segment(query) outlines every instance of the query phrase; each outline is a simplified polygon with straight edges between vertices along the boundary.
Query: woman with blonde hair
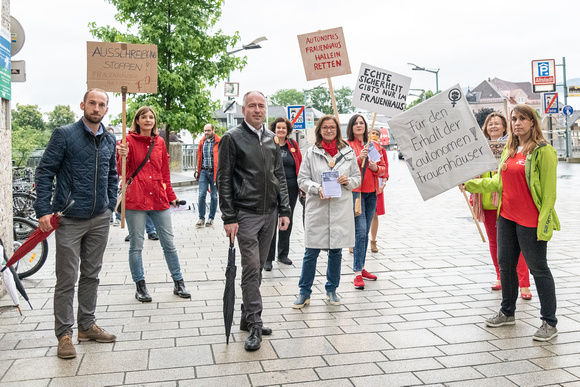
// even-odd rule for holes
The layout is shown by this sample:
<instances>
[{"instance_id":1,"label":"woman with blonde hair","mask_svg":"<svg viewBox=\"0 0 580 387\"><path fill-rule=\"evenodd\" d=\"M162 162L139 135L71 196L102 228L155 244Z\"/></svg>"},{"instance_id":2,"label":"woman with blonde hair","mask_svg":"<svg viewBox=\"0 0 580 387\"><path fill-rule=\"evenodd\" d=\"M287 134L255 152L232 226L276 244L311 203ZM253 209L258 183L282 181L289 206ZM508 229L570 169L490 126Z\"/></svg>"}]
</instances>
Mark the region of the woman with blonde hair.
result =
<instances>
[{"instance_id":1,"label":"woman with blonde hair","mask_svg":"<svg viewBox=\"0 0 580 387\"><path fill-rule=\"evenodd\" d=\"M491 287L492 290L501 290L500 269L497 256L497 214L498 194L495 192L482 194L476 193L472 194L474 211L479 221L483 222L488 238L489 249L496 272L496 281ZM492 112L487 117L482 128L484 136L490 141L496 141L507 140L508 136L508 127L506 118L501 112ZM520 254L517 267L520 291L522 299L529 300L533 297L530 291L529 271L522 254ZM491 171L480 176L484 178L492 177L497 172Z\"/></svg>"},{"instance_id":2,"label":"woman with blonde hair","mask_svg":"<svg viewBox=\"0 0 580 387\"><path fill-rule=\"evenodd\" d=\"M555 283L547 262L547 243L551 238L554 230L560 230L560 224L555 209L558 158L555 149L544 139L536 113L533 109L526 105L516 105L511 114L511 128L507 143L501 157L498 173L491 178L474 179L464 184L466 191L479 193L498 192L498 257L502 290L502 303L498 313L485 321L487 326L496 327L515 324L516 301L518 296L518 278L516 269L520 253L522 252L536 285L541 307L540 311L542 324L532 338L537 341L547 341L557 336L556 300Z\"/></svg>"}]
</instances>

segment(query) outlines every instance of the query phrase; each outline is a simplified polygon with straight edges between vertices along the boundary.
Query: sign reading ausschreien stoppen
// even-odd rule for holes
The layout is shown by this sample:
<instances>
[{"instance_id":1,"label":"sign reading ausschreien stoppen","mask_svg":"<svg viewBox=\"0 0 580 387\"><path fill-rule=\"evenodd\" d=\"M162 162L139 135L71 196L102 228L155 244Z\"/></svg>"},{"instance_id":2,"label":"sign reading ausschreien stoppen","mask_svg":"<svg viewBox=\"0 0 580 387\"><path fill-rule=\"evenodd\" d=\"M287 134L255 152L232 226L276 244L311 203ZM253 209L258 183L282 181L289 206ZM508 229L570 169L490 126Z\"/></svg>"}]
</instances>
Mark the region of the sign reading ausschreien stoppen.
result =
<instances>
[{"instance_id":1,"label":"sign reading ausschreien stoppen","mask_svg":"<svg viewBox=\"0 0 580 387\"><path fill-rule=\"evenodd\" d=\"M87 42L87 88L99 88L111 92L121 92L123 85L127 87L127 93L157 93L157 66L158 54L156 45L117 43Z\"/></svg>"},{"instance_id":2,"label":"sign reading ausschreien stoppen","mask_svg":"<svg viewBox=\"0 0 580 387\"><path fill-rule=\"evenodd\" d=\"M370 111L382 114L388 117L393 117L404 111L406 104L406 99L412 78L363 63L362 62L352 99L352 105Z\"/></svg>"},{"instance_id":3,"label":"sign reading ausschreien stoppen","mask_svg":"<svg viewBox=\"0 0 580 387\"><path fill-rule=\"evenodd\" d=\"M298 39L306 77L308 81L349 74L351 73L350 65L343 32L342 27L300 35L298 35Z\"/></svg>"},{"instance_id":4,"label":"sign reading ausschreien stoppen","mask_svg":"<svg viewBox=\"0 0 580 387\"><path fill-rule=\"evenodd\" d=\"M497 169L497 162L458 84L422 103L388 121L391 131L396 138L415 183L423 199L427 200L485 172Z\"/></svg>"}]
</instances>

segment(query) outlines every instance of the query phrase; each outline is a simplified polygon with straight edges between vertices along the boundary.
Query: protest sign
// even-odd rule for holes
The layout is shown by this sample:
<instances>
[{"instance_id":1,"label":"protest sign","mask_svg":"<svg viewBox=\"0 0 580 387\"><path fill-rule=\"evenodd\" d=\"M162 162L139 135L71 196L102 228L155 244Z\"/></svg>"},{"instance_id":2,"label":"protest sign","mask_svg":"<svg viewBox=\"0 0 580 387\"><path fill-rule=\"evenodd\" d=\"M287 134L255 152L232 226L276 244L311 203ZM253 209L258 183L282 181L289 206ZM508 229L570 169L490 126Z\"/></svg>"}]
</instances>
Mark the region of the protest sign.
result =
<instances>
[{"instance_id":1,"label":"protest sign","mask_svg":"<svg viewBox=\"0 0 580 387\"><path fill-rule=\"evenodd\" d=\"M363 63L362 62L352 100L352 105L370 111L382 114L388 117L393 117L404 111L406 104L406 99L411 82L411 78L400 74L385 70Z\"/></svg>"},{"instance_id":2,"label":"protest sign","mask_svg":"<svg viewBox=\"0 0 580 387\"><path fill-rule=\"evenodd\" d=\"M87 42L87 88L99 88L111 92L122 92L122 87L126 87L126 93L157 93L157 62L158 58L156 45L116 43Z\"/></svg>"},{"instance_id":3,"label":"protest sign","mask_svg":"<svg viewBox=\"0 0 580 387\"><path fill-rule=\"evenodd\" d=\"M298 35L298 39L306 77L308 81L349 74L351 73L350 65L343 32L342 27L300 35Z\"/></svg>"},{"instance_id":4,"label":"protest sign","mask_svg":"<svg viewBox=\"0 0 580 387\"><path fill-rule=\"evenodd\" d=\"M499 164L499 162L504 149L507 143L507 141L503 140L505 141L488 141L489 146Z\"/></svg>"},{"instance_id":5,"label":"protest sign","mask_svg":"<svg viewBox=\"0 0 580 387\"><path fill-rule=\"evenodd\" d=\"M401 114L388 121L391 130L404 156L417 187L423 199L427 200L441 193L483 173L497 168L497 162L458 84Z\"/></svg>"}]
</instances>

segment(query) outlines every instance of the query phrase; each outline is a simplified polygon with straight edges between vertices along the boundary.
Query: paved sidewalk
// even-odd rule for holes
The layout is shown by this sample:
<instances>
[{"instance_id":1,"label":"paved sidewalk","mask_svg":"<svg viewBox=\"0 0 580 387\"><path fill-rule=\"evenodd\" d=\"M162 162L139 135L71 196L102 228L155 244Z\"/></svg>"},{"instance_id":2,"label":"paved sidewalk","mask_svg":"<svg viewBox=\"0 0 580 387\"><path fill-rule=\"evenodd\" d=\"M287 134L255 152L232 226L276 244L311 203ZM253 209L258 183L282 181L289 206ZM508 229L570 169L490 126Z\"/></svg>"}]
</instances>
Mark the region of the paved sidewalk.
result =
<instances>
[{"instance_id":1,"label":"paved sidewalk","mask_svg":"<svg viewBox=\"0 0 580 387\"><path fill-rule=\"evenodd\" d=\"M367 268L380 277L376 282L367 281L365 291L353 289L352 258L344 248L341 284L337 293L342 299L342 306L329 306L324 293L325 254L321 254L311 305L301 310L292 309L301 269L303 231L299 204L291 244L292 267L274 263L273 271L263 273L264 320L275 332L264 339L261 350L249 354L243 347L247 333L238 331L240 295L238 268L236 313L229 346L225 344L222 307L227 245L219 215L213 228L195 229L196 212L174 213L173 223L182 269L193 300L182 300L172 294L172 283L158 242L146 240L144 258L147 280L154 302L146 304L136 302L127 262L128 244L123 240L127 231L112 226L102 274L97 313L98 323L119 337L116 344L83 343L76 345L78 356L72 360L57 359L53 325L54 259L52 254L42 270L24 282L35 310L24 304L21 318L5 296L0 302L0 386L100 386L111 385L214 386L398 386L426 385L441 386L580 386L580 204L580 165L560 163L557 207L563 230L555 233L548 249L550 266L555 277L558 297L559 336L548 343L533 342L531 337L540 324L538 294L532 284L532 301L517 300L516 326L488 329L482 321L499 309L501 294L489 288L496 276L486 244L482 243L460 192L455 189L423 203L404 163L389 155L391 177L386 190L387 215L380 217L379 253L368 253ZM196 187L176 188L179 197L196 202Z\"/></svg>"}]
</instances>

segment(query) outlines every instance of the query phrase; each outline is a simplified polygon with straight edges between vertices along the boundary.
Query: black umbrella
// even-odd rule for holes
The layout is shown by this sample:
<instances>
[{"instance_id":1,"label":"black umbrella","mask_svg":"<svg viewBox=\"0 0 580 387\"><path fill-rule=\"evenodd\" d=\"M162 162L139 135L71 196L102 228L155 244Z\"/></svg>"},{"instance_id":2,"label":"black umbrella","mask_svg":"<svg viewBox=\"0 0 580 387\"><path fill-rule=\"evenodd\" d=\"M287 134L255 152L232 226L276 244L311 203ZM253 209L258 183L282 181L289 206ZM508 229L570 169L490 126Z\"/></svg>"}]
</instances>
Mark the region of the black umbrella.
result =
<instances>
[{"instance_id":1,"label":"black umbrella","mask_svg":"<svg viewBox=\"0 0 580 387\"><path fill-rule=\"evenodd\" d=\"M229 344L229 338L233 321L235 298L235 279L236 275L235 254L234 240L230 237L230 244L228 254L228 261L225 273L226 280L223 299L223 310L226 339L226 343Z\"/></svg>"},{"instance_id":2,"label":"black umbrella","mask_svg":"<svg viewBox=\"0 0 580 387\"><path fill-rule=\"evenodd\" d=\"M10 266L9 269L13 276L16 287L17 290L28 303L31 309L33 309L28 296L20 279L13 266Z\"/></svg>"}]
</instances>

